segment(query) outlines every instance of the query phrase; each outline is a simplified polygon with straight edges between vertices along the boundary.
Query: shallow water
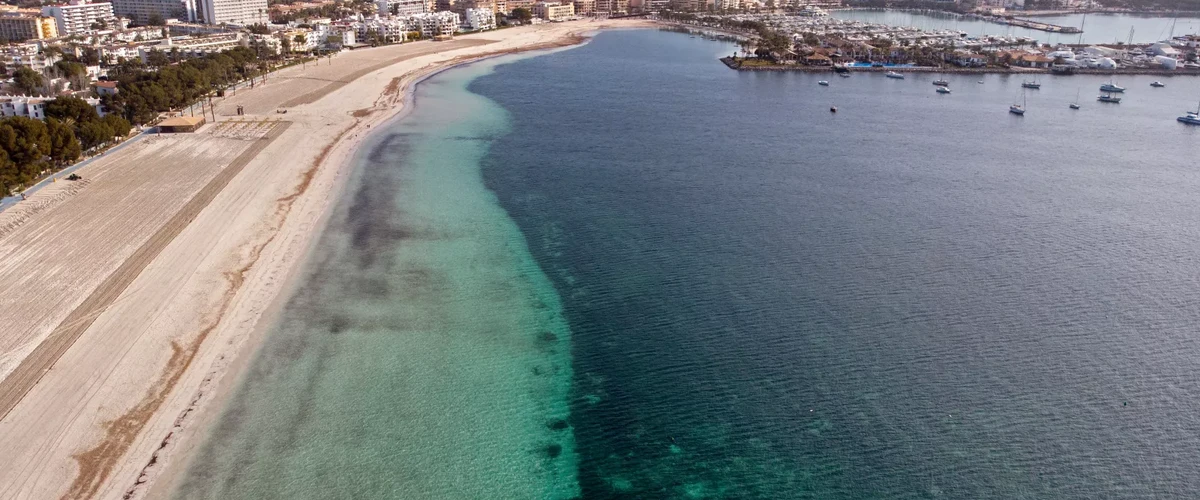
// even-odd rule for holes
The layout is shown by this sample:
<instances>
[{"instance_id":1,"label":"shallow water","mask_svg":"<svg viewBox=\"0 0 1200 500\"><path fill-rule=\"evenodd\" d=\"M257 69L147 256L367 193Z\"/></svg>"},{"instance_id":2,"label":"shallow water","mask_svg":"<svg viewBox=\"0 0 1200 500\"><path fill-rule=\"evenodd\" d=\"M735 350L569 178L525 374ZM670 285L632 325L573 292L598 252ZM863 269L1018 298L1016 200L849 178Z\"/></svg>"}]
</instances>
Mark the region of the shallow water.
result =
<instances>
[{"instance_id":1,"label":"shallow water","mask_svg":"<svg viewBox=\"0 0 1200 500\"><path fill-rule=\"evenodd\" d=\"M413 113L394 123L367 149L302 281L200 455L194 460L178 498L565 498L577 495L575 456L566 400L570 382L569 337L555 292L530 257L519 232L482 183L478 163L492 140L508 129L508 114L488 101L465 91L465 83L500 63L496 60L439 74L420 84Z\"/></svg>"},{"instance_id":2,"label":"shallow water","mask_svg":"<svg viewBox=\"0 0 1200 500\"><path fill-rule=\"evenodd\" d=\"M418 86L414 114L393 124L364 157L303 282L179 491L182 498L756 498L1186 499L1200 491L1200 393L1194 367L1200 356L1197 250L1200 132L1173 119L1200 99L1196 78L1167 78L1164 89L1150 89L1150 77L1123 78L1126 102L1114 106L1094 102L1101 77L1045 77L1041 91L1022 93L1019 76L946 75L954 94L934 94L933 73L895 81L875 73L835 79L819 74L731 71L715 60L737 47L672 32L605 32L583 47L530 58L511 58L449 71ZM1007 113L1008 105L1024 98L1030 111L1022 118ZM1083 110L1066 108L1079 94Z\"/></svg>"}]
</instances>

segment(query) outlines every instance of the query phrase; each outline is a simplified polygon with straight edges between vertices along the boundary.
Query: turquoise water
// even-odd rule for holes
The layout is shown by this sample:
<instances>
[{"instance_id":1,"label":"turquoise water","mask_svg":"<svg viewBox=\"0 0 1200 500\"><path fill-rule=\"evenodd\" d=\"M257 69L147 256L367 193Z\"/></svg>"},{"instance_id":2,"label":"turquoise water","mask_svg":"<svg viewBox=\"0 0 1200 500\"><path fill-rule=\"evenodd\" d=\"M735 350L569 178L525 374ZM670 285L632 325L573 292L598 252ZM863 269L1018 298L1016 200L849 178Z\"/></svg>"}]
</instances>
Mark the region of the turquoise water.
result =
<instances>
[{"instance_id":1,"label":"turquoise water","mask_svg":"<svg viewBox=\"0 0 1200 500\"><path fill-rule=\"evenodd\" d=\"M571 371L568 330L554 289L532 260L519 231L482 183L478 163L492 140L510 127L507 113L486 99L464 91L466 83L503 61L497 60L439 74L420 84L413 113L391 125L366 151L303 279L201 453L197 456L176 496L180 498L567 498L578 495L573 437L567 423Z\"/></svg>"},{"instance_id":2,"label":"turquoise water","mask_svg":"<svg viewBox=\"0 0 1200 500\"><path fill-rule=\"evenodd\" d=\"M1024 98L1019 75L945 75L954 94L935 94L932 73L895 80L876 73L837 78L807 73L731 71L715 60L735 46L661 31L604 32L582 47L535 57L505 59L448 71L418 86L413 114L388 126L366 152L297 292L178 491L181 498L824 499L1192 499L1200 488L1200 385L1196 384L1200 314L1191 297L1200 285L1199 171L1200 130L1174 121L1199 98L1195 77L1128 76L1117 82L1129 89L1118 106L1094 101L1102 76L1045 76ZM1014 99L1028 100L1025 117L1007 113Z\"/></svg>"}]
</instances>

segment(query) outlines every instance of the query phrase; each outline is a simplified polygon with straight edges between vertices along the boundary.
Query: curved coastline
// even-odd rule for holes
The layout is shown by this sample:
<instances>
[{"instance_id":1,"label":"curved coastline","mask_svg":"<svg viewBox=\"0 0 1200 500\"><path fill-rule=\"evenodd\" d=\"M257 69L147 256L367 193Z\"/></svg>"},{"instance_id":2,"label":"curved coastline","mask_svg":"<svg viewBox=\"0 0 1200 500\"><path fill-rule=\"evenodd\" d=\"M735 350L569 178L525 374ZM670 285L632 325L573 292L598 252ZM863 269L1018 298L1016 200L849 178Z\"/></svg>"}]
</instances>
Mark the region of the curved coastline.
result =
<instances>
[{"instance_id":1,"label":"curved coastline","mask_svg":"<svg viewBox=\"0 0 1200 500\"><path fill-rule=\"evenodd\" d=\"M389 128L408 118L416 111L417 91L421 85L453 69L458 69L489 60L505 57L531 57L559 50L567 50L587 42L593 34L601 30L646 27L640 24L614 26L610 24L568 32L556 40L527 46L459 56L446 61L429 65L395 78L380 96L375 109L359 110L363 118L341 133L336 142L327 146L326 151L339 158L319 158L317 163L337 162L340 170L348 173L339 175L336 185L329 190L333 198L312 230L299 265L293 268L269 310L257 324L248 345L242 347L235 359L221 376L220 386L198 410L202 410L191 426L189 440L183 447L195 451L199 442L205 441L219 419L219 413L243 383L255 359L259 357L271 331L277 327L283 310L294 295L303 278L315 264L316 246L335 218L342 200L350 196L357 177L362 173L364 160L386 141ZM190 466L196 454L185 450L185 460L176 460L158 480L147 484L150 488L135 487L129 493L145 493L152 498L170 496L180 485L184 470ZM574 455L568 446L563 446L562 455ZM164 459L156 453L150 464Z\"/></svg>"}]
</instances>

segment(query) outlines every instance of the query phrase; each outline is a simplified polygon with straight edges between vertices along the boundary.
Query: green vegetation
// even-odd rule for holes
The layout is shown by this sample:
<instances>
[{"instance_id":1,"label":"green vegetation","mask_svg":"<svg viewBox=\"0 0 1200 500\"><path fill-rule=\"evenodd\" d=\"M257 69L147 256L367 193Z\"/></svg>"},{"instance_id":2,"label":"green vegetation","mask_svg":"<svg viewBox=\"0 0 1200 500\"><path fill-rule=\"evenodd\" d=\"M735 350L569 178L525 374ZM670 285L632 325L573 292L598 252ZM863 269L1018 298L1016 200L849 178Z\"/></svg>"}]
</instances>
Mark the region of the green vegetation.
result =
<instances>
[{"instance_id":1,"label":"green vegetation","mask_svg":"<svg viewBox=\"0 0 1200 500\"><path fill-rule=\"evenodd\" d=\"M64 166L78 159L81 153L81 147L69 126L53 118L49 118L44 122L35 119L23 117L10 117L0 120L0 192L8 193L14 188L29 184L45 171Z\"/></svg>"},{"instance_id":2,"label":"green vegetation","mask_svg":"<svg viewBox=\"0 0 1200 500\"><path fill-rule=\"evenodd\" d=\"M527 8L523 7L519 7L512 10L509 17L514 19L520 22L525 23L529 22L533 17L532 12Z\"/></svg>"},{"instance_id":3,"label":"green vegetation","mask_svg":"<svg viewBox=\"0 0 1200 500\"><path fill-rule=\"evenodd\" d=\"M237 82L257 76L264 69L253 50L245 47L239 47L232 50L163 66L157 71L150 71L138 61L126 61L110 69L110 77L119 82L120 93L102 98L109 112L116 114L135 124L144 124L153 120L159 113L182 108L215 91L224 89Z\"/></svg>"},{"instance_id":4,"label":"green vegetation","mask_svg":"<svg viewBox=\"0 0 1200 500\"><path fill-rule=\"evenodd\" d=\"M36 95L42 89L45 84L44 80L41 74L33 70L26 67L19 67L13 74L15 87L24 94L29 95Z\"/></svg>"}]
</instances>

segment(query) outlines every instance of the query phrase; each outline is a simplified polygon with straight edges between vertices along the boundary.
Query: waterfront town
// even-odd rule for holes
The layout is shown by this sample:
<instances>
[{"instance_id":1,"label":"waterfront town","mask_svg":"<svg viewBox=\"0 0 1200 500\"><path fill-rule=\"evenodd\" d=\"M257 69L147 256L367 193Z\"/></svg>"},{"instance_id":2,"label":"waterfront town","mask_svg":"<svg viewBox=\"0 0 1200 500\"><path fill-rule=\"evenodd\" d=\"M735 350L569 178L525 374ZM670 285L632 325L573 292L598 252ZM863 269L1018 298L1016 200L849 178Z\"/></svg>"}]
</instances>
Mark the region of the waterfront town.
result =
<instances>
[{"instance_id":1,"label":"waterfront town","mask_svg":"<svg viewBox=\"0 0 1200 500\"><path fill-rule=\"evenodd\" d=\"M937 70L1078 72L1200 72L1195 54L1200 38L1185 34L1149 44L1040 44L1032 37L1008 35L975 36L953 29L930 30L842 19L829 15L830 10L858 6L835 0L317 0L122 0L44 4L26 1L21 5L0 5L0 114L0 136L58 138L49 156L26 157L17 141L3 146L8 156L0 161L0 191L15 192L52 170L101 152L129 135L181 111L203 117L211 99L240 86L253 86L272 71L295 64L311 64L349 50L426 40L441 41L466 33L503 29L516 25L561 22L584 18L648 17L674 29L737 39L743 50L723 60L731 68L823 70L848 67L863 70ZM1110 9L1092 0L1067 0L1025 5L1024 0L958 0L939 4L952 15L1056 33L1076 33L1083 30L1020 18L1023 9Z\"/></svg>"}]
</instances>

